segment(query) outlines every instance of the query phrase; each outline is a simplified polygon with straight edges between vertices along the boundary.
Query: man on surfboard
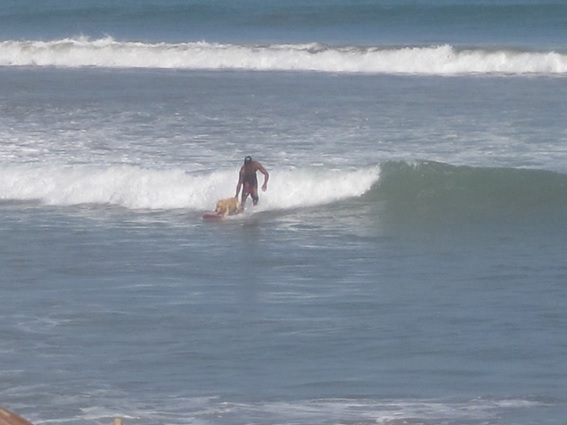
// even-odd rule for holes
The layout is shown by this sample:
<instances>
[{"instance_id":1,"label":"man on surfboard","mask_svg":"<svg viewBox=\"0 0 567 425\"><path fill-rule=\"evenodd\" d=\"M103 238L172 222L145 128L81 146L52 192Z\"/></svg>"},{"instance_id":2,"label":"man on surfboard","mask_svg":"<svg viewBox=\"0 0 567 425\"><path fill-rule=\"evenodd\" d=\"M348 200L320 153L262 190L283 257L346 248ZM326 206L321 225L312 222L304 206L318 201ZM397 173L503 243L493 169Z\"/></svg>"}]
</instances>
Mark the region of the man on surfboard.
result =
<instances>
[{"instance_id":1,"label":"man on surfboard","mask_svg":"<svg viewBox=\"0 0 567 425\"><path fill-rule=\"evenodd\" d=\"M236 193L235 197L239 197L238 196L242 187L241 205L241 209L244 209L245 203L249 194L253 201L253 205L257 205L258 199L258 183L256 173L259 170L264 176L264 182L262 186L262 191L266 191L269 178L269 174L265 168L258 162L253 160L250 156L245 156L244 163L240 170L238 183L236 189Z\"/></svg>"}]
</instances>

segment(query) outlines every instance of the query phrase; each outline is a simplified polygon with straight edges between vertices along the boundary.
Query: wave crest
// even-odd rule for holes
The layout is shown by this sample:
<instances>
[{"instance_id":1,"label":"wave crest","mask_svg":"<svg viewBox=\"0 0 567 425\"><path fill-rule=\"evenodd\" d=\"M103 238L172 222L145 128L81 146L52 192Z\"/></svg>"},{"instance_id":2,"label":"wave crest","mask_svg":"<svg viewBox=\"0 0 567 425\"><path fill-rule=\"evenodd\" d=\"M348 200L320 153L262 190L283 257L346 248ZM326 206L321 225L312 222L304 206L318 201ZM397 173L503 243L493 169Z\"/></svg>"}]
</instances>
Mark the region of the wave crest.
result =
<instances>
[{"instance_id":1,"label":"wave crest","mask_svg":"<svg viewBox=\"0 0 567 425\"><path fill-rule=\"evenodd\" d=\"M458 49L451 45L390 48L354 46L336 47L316 43L304 44L241 45L201 42L173 43L150 43L117 41L110 37L93 40L83 37L49 41L17 41L11 40L0 42L0 66L72 67L143 68L210 70L296 71L342 73L451 75L468 74L540 74L561 75L567 73L567 54L550 51L544 52L528 51L473 49Z\"/></svg>"},{"instance_id":2,"label":"wave crest","mask_svg":"<svg viewBox=\"0 0 567 425\"><path fill-rule=\"evenodd\" d=\"M86 204L111 205L131 209L165 210L169 209L210 210L218 199L234 196L237 181L238 169L195 174L180 169L164 170L146 169L126 165L106 167L82 166L63 166L9 165L0 169L0 199L14 201L36 201L49 205L64 206ZM294 170L272 170L268 191L261 194L260 210L283 210L306 206L324 205L343 199L361 196L369 190L379 177L379 167L372 167L367 169L347 171L298 169Z\"/></svg>"}]
</instances>

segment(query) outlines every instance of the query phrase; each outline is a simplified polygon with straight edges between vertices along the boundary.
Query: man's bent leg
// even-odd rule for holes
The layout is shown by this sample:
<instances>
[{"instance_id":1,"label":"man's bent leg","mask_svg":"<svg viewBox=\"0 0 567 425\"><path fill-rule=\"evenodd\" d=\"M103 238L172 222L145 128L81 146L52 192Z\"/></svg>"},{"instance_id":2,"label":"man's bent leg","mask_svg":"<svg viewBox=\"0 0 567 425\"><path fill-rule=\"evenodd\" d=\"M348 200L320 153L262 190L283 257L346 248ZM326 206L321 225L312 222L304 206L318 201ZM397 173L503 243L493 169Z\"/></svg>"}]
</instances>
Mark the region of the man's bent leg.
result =
<instances>
[{"instance_id":1,"label":"man's bent leg","mask_svg":"<svg viewBox=\"0 0 567 425\"><path fill-rule=\"evenodd\" d=\"M259 198L258 195L257 188L253 188L250 193L251 197L253 201L253 205L256 206L258 202Z\"/></svg>"}]
</instances>

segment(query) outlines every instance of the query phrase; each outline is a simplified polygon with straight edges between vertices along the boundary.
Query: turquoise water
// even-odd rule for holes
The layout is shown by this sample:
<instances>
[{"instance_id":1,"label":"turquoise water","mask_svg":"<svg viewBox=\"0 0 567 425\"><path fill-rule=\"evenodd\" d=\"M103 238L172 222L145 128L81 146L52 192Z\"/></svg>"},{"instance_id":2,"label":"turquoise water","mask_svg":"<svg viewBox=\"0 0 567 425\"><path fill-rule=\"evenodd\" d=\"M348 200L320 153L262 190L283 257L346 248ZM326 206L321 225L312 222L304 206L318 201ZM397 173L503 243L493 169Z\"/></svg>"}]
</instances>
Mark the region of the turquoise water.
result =
<instances>
[{"instance_id":1,"label":"turquoise water","mask_svg":"<svg viewBox=\"0 0 567 425\"><path fill-rule=\"evenodd\" d=\"M338 2L146 3L7 4L0 16L0 284L3 302L0 311L0 403L38 424L108 424L118 415L128 424L529 424L562 423L566 410L565 328L567 316L563 307L567 278L563 247L567 221L565 36L560 3L500 2L355 3ZM270 171L270 181L256 208L219 223L204 223L200 215L234 192L239 167L245 155L252 155Z\"/></svg>"},{"instance_id":2,"label":"turquoise water","mask_svg":"<svg viewBox=\"0 0 567 425\"><path fill-rule=\"evenodd\" d=\"M296 0L278 1L262 1L256 0L229 2L222 0L205 1L171 0L124 1L120 2L83 0L71 3L59 0L39 4L32 1L4 1L3 10L0 14L0 36L4 39L57 39L82 35L98 38L109 35L121 40L166 41L186 42L202 40L228 42L315 42L381 45L480 44L489 46L500 45L564 48L567 24L567 7L564 2L557 0L537 1L527 0L469 1L442 0L412 1L375 1L313 0L306 2Z\"/></svg>"}]
</instances>

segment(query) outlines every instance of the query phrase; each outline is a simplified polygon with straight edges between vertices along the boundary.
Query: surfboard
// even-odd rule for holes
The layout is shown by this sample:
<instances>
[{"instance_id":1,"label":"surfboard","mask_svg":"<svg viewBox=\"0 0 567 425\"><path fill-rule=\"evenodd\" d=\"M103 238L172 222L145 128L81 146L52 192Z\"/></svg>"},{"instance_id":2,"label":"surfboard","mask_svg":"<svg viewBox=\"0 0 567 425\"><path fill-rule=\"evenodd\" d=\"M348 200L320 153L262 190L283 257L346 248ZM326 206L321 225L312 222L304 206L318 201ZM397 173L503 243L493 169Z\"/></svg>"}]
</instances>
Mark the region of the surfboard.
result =
<instances>
[{"instance_id":1,"label":"surfboard","mask_svg":"<svg viewBox=\"0 0 567 425\"><path fill-rule=\"evenodd\" d=\"M225 218L225 216L216 212L205 212L204 214L203 212L202 218L205 220L220 220Z\"/></svg>"},{"instance_id":2,"label":"surfboard","mask_svg":"<svg viewBox=\"0 0 567 425\"><path fill-rule=\"evenodd\" d=\"M30 422L11 411L0 406L0 425L32 425Z\"/></svg>"},{"instance_id":3,"label":"surfboard","mask_svg":"<svg viewBox=\"0 0 567 425\"><path fill-rule=\"evenodd\" d=\"M211 221L218 220L222 220L229 217L234 217L234 216L242 214L245 210L240 210L240 211L227 215L220 214L214 211L211 211L203 213L202 216L203 220L213 220Z\"/></svg>"}]
</instances>

